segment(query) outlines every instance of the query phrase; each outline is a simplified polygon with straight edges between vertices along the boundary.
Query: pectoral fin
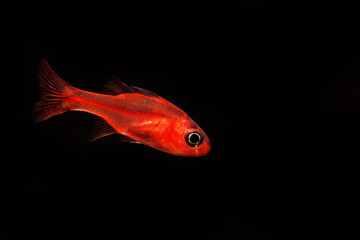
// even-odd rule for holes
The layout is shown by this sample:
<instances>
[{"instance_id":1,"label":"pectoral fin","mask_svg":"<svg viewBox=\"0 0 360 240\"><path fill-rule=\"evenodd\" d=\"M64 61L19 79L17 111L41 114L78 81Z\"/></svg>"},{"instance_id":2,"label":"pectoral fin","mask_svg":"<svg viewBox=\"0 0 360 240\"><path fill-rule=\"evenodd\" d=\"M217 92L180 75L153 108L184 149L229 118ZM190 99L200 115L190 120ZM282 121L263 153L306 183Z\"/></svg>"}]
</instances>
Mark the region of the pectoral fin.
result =
<instances>
[{"instance_id":1,"label":"pectoral fin","mask_svg":"<svg viewBox=\"0 0 360 240\"><path fill-rule=\"evenodd\" d=\"M124 142L134 143L138 144L142 144L141 143L129 137L124 135L120 135L120 140Z\"/></svg>"}]
</instances>

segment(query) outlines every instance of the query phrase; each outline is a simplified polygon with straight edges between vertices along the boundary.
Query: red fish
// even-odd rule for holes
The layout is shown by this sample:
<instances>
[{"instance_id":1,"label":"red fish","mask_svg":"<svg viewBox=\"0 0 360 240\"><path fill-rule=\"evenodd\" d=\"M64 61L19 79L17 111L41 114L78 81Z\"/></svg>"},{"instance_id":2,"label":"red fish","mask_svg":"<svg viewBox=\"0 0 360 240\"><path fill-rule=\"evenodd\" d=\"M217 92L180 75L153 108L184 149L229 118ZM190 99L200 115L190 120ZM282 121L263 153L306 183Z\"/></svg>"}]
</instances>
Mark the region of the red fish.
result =
<instances>
[{"instance_id":1,"label":"red fish","mask_svg":"<svg viewBox=\"0 0 360 240\"><path fill-rule=\"evenodd\" d=\"M137 87L127 85L114 77L109 82L105 87L106 94L102 94L85 91L72 86L57 75L50 67L46 60L42 60L39 68L39 72L38 76L43 95L41 100L35 104L34 117L37 122L68 111L83 111L99 116L102 120L98 122L91 140L95 140L113 134L121 134L126 136L130 142L141 143L161 151L175 155L193 157L206 155L211 150L210 140L202 129L182 110L163 98L150 91Z\"/></svg>"}]
</instances>

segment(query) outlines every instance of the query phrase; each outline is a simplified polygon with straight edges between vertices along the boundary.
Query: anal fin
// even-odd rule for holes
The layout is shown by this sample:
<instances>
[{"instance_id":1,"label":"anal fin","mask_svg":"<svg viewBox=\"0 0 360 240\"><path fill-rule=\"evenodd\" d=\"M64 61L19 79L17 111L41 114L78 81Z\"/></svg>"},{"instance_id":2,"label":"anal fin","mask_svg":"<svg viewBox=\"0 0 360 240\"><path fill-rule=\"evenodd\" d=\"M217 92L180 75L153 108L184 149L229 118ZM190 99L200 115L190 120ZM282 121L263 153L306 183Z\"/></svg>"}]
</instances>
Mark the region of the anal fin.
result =
<instances>
[{"instance_id":1,"label":"anal fin","mask_svg":"<svg viewBox=\"0 0 360 240\"><path fill-rule=\"evenodd\" d=\"M118 133L105 119L98 117L96 117L94 122L94 126L92 131L90 135L90 141L94 141L100 138L115 134L119 134Z\"/></svg>"}]
</instances>

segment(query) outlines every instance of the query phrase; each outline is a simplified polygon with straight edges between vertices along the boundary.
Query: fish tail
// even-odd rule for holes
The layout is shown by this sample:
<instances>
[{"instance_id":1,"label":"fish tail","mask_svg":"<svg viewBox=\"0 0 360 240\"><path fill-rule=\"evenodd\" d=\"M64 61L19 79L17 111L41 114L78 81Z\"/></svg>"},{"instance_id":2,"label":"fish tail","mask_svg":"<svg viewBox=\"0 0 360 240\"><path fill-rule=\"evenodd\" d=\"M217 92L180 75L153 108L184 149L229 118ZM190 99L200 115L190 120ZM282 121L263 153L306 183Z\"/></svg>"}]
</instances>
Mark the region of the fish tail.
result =
<instances>
[{"instance_id":1,"label":"fish tail","mask_svg":"<svg viewBox=\"0 0 360 240\"><path fill-rule=\"evenodd\" d=\"M39 69L38 77L40 86L42 91L42 99L36 103L33 114L35 122L43 121L51 117L65 112L70 110L69 99L68 100L72 87L71 85L61 78L52 70L47 61L43 59L40 64Z\"/></svg>"}]
</instances>

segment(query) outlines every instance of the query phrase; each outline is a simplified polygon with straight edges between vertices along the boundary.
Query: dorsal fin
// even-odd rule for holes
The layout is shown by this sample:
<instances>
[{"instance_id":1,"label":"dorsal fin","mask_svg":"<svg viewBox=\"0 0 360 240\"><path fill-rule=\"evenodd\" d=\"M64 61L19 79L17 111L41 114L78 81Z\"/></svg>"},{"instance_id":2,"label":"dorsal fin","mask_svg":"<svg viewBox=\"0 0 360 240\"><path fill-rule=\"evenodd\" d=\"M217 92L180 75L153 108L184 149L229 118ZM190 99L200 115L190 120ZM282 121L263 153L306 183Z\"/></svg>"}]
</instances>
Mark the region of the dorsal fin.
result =
<instances>
[{"instance_id":1,"label":"dorsal fin","mask_svg":"<svg viewBox=\"0 0 360 240\"><path fill-rule=\"evenodd\" d=\"M123 82L118 78L114 76L112 76L104 87L104 92L107 94L112 95L116 95L130 93L138 93L146 96L158 98L162 98L160 96L150 91L139 87L133 86L129 86Z\"/></svg>"},{"instance_id":2,"label":"dorsal fin","mask_svg":"<svg viewBox=\"0 0 360 240\"><path fill-rule=\"evenodd\" d=\"M136 92L143 95L151 97L160 98L161 98L160 96L148 90L134 86L131 86L132 89Z\"/></svg>"},{"instance_id":3,"label":"dorsal fin","mask_svg":"<svg viewBox=\"0 0 360 240\"><path fill-rule=\"evenodd\" d=\"M103 118L97 117L95 117L94 124L94 126L91 132L90 137L90 141L94 141L100 138L114 134L118 134L118 132L107 122Z\"/></svg>"},{"instance_id":4,"label":"dorsal fin","mask_svg":"<svg viewBox=\"0 0 360 240\"><path fill-rule=\"evenodd\" d=\"M112 76L104 87L104 92L110 95L115 95L127 93L135 93L135 90L133 89L123 82L118 78L114 76Z\"/></svg>"}]
</instances>

